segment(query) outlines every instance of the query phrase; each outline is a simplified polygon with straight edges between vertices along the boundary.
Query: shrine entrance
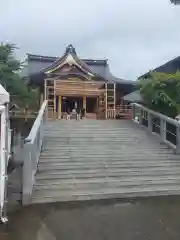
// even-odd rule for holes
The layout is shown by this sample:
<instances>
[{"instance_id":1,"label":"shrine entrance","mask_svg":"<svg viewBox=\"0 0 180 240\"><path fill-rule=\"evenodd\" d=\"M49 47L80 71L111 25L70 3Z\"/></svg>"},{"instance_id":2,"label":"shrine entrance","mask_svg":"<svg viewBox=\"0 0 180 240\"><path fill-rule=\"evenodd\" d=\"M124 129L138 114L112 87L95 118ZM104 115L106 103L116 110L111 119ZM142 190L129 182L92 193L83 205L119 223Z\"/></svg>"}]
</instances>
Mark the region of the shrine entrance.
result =
<instances>
[{"instance_id":1,"label":"shrine entrance","mask_svg":"<svg viewBox=\"0 0 180 240\"><path fill-rule=\"evenodd\" d=\"M65 113L70 111L71 113L72 111L72 110L77 108L80 109L83 107L83 98L79 96L78 98L78 96L76 97L72 96L74 97L69 96L65 96L63 97L62 98L62 113Z\"/></svg>"},{"instance_id":2,"label":"shrine entrance","mask_svg":"<svg viewBox=\"0 0 180 240\"><path fill-rule=\"evenodd\" d=\"M78 107L80 109L84 108L86 113L86 118L91 119L114 119L116 116L116 92L115 83L107 83L100 81L83 81L77 78L73 79L64 80L54 77L55 78L45 79L45 99L48 100L47 117L50 118L55 118L62 119L67 113L67 111L72 112L73 109Z\"/></svg>"},{"instance_id":3,"label":"shrine entrance","mask_svg":"<svg viewBox=\"0 0 180 240\"><path fill-rule=\"evenodd\" d=\"M65 118L64 117L69 111L70 113L74 110L73 109L79 110L79 111L83 108L85 108L86 113L86 117L88 118L92 118L96 119L97 118L98 106L98 98L96 97L91 97L73 96L62 96L61 103L61 118ZM57 109L59 109L59 103L57 100Z\"/></svg>"},{"instance_id":4,"label":"shrine entrance","mask_svg":"<svg viewBox=\"0 0 180 240\"><path fill-rule=\"evenodd\" d=\"M89 113L97 113L98 109L97 108L97 102L98 100L97 99L99 98L95 97L87 97L86 100L86 112Z\"/></svg>"}]
</instances>

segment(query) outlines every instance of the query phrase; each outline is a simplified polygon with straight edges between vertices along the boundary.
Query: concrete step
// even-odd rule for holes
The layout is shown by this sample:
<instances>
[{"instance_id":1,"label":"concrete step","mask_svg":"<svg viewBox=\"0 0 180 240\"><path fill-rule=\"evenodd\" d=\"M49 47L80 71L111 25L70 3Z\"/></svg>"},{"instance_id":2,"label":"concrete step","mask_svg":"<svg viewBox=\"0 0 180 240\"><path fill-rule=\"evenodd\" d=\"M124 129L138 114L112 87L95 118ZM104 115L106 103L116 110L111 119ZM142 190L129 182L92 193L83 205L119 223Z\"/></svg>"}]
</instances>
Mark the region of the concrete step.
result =
<instances>
[{"instance_id":1,"label":"concrete step","mask_svg":"<svg viewBox=\"0 0 180 240\"><path fill-rule=\"evenodd\" d=\"M146 157L139 154L135 155L137 154L132 155L116 153L113 155L111 151L107 152L102 152L104 153L99 152L95 153L96 152L86 154L86 152L76 152L70 151L65 154L62 153L62 152L58 154L57 153L53 153L53 155L48 154L46 155L41 156L41 160L42 158L45 162L49 157L49 160L54 159L58 160L59 158L59 162L64 159L71 159L72 161L74 160L81 159L92 161L90 160L96 159L97 161L104 158L108 160L108 159L113 161L114 160L126 160L130 159L131 156L132 158L132 160L144 160L146 159L153 160L162 159L162 158L166 159L165 154L155 152L152 154L149 152L146 153L147 158ZM179 160L177 159L179 158L168 155L167 160ZM84 158L82 157L85 156Z\"/></svg>"},{"instance_id":2,"label":"concrete step","mask_svg":"<svg viewBox=\"0 0 180 240\"><path fill-rule=\"evenodd\" d=\"M67 185L73 185L73 186L77 184L83 185L88 184L108 184L113 184L122 185L125 183L129 182L133 185L138 183L139 181L141 184L152 183L157 182L163 184L170 183L170 181L174 182L179 183L180 179L180 176L176 175L163 175L159 177L158 175L153 175L153 179L152 180L152 175L144 175L138 174L133 176L127 175L123 175L125 176L120 175L119 177L110 177L104 176L106 177L100 177L86 178L82 180L83 179L78 179L70 177L69 179L53 179L37 180L35 189L37 189L41 187L41 186L46 187L50 187L50 188ZM143 180L144 183L142 183Z\"/></svg>"},{"instance_id":3,"label":"concrete step","mask_svg":"<svg viewBox=\"0 0 180 240\"><path fill-rule=\"evenodd\" d=\"M46 152L52 149L59 151L74 150L83 151L87 151L100 150L98 151L105 150L112 150L110 151L116 150L114 151L119 150L120 152L121 148L123 151L126 146L127 149L127 145L123 143L124 144L114 144L116 143L106 144L105 143L101 144L96 142L88 143L83 142L83 144L77 143L79 144L75 144L71 142L69 142L68 145L62 145L58 147L58 144L57 146L55 145L51 146L49 145L45 145L46 148L45 148L44 152ZM145 151L151 150L149 151L158 150L166 150L168 153L169 149L169 148L165 146L159 145L159 148L158 146L150 147L152 146L143 145L142 146L141 150ZM129 149L133 149L136 151L140 151L140 149L136 149L135 147L131 146L130 145Z\"/></svg>"},{"instance_id":4,"label":"concrete step","mask_svg":"<svg viewBox=\"0 0 180 240\"><path fill-rule=\"evenodd\" d=\"M159 175L163 177L169 178L173 177L175 178L179 176L179 169L175 169L171 171L169 171L162 169L163 170L149 171L133 171L135 172L129 171L118 171L120 172L114 171L113 172L107 171L96 171L98 172L90 171L92 172L86 171L72 171L66 172L64 171L60 173L59 171L51 172L47 174L39 173L36 179L36 183L43 182L51 182L51 180L53 181L57 179L61 180L68 179L86 179L103 178L107 177L108 178L124 178L126 177L131 178L136 176L139 177L139 176L143 177L147 177L151 179L155 176L159 177Z\"/></svg>"},{"instance_id":5,"label":"concrete step","mask_svg":"<svg viewBox=\"0 0 180 240\"><path fill-rule=\"evenodd\" d=\"M125 168L132 168L130 169L137 168L150 168L154 167L158 168L169 167L176 167L180 168L180 161L179 163L175 162L170 163L168 162L159 162L155 163L147 162L128 162L130 163L123 161L125 162L121 162L113 163L114 162L108 163L99 162L95 163L87 162L83 164L81 163L73 163L72 161L68 163L60 163L56 164L42 165L42 164L38 166L39 171L50 171L54 169L58 170L71 169L89 169L102 168L102 169L106 168L111 169L116 168L120 169Z\"/></svg>"},{"instance_id":6,"label":"concrete step","mask_svg":"<svg viewBox=\"0 0 180 240\"><path fill-rule=\"evenodd\" d=\"M140 152L140 150L136 150L129 148L127 148L121 151L117 149L111 150L113 149L109 149L105 148L107 149L85 149L78 149L60 150L55 151L57 150L52 149L52 151L50 151L51 149L48 150L48 152L43 152L41 155L41 156L56 155L54 156L66 154L68 155L71 154L71 156L81 156L90 157L95 155L100 156L107 156L105 155L112 156L132 156L134 155L142 157L141 156L142 150L144 153L144 157L149 154L150 155L156 156L157 154L161 156L162 155L169 154L167 155L173 154L171 150L163 150L165 151L157 150L143 150L143 148ZM173 159L173 156L171 155L172 157ZM129 151L131 152L128 152Z\"/></svg>"},{"instance_id":7,"label":"concrete step","mask_svg":"<svg viewBox=\"0 0 180 240\"><path fill-rule=\"evenodd\" d=\"M121 199L143 197L161 196L174 195L179 195L180 193L180 187L176 185L174 186L163 186L158 186L154 187L156 188L152 188L152 186L146 186L146 188L138 187L129 189L128 191L127 187L123 188L118 188L104 189L102 188L92 192L86 190L84 191L61 191L61 194L55 190L50 192L49 191L38 194L40 195L33 194L32 201L32 203L56 202L83 201L103 199Z\"/></svg>"},{"instance_id":8,"label":"concrete step","mask_svg":"<svg viewBox=\"0 0 180 240\"><path fill-rule=\"evenodd\" d=\"M108 190L115 189L126 189L130 188L131 189L135 188L139 188L141 187L147 189L145 188L150 188L155 190L163 188L169 189L177 187L179 188L179 185L180 181L173 180L169 179L171 180L167 181L163 184L162 181L155 181L153 180L152 182L148 181L143 183L143 181L133 182L135 183L123 181L121 182L117 181L112 183L110 182L106 183L101 183L97 182L85 184L84 183L74 184L60 184L49 186L35 186L33 194L37 197L53 195L51 196L61 196L61 192L65 191L74 192L74 191L79 192L84 192L88 191L90 193L89 194L93 192L102 189L104 189L106 193ZM102 195L105 193L101 193Z\"/></svg>"},{"instance_id":9,"label":"concrete step","mask_svg":"<svg viewBox=\"0 0 180 240\"><path fill-rule=\"evenodd\" d=\"M110 159L108 158L74 158L68 157L60 159L58 158L51 158L53 159L47 158L41 158L40 163L42 166L44 165L48 166L47 165L68 164L75 163L79 164L83 164L87 162L89 162L92 164L100 163L109 164L117 164L121 160L122 164L124 162L128 164L135 163L135 162L139 164L148 163L148 162L152 163L156 165L157 164L157 160L155 159L150 159L152 158L146 159L142 158L142 159L137 158L127 159L126 158L122 159L121 156L119 157ZM166 159L165 161L163 157L161 158L159 158L158 162L163 163L167 163L171 164L172 163L176 163L177 165L177 160Z\"/></svg>"},{"instance_id":10,"label":"concrete step","mask_svg":"<svg viewBox=\"0 0 180 240\"><path fill-rule=\"evenodd\" d=\"M91 182L86 183L82 182L67 183L63 184L60 182L56 184L48 185L36 185L34 189L34 195L39 196L41 196L41 194L45 194L47 195L51 193L52 197L55 191L59 192L59 195L61 195L61 191L87 191L91 192L96 191L99 189L106 189L106 191L109 189L113 189L115 188L120 189L124 188L129 188L131 189L141 187L146 189L146 187L150 187L153 189L166 187L168 190L171 186L174 187L179 187L180 181L180 180L168 179L168 181L163 180L163 184L161 180L155 180L149 181L151 180L143 181L137 180L134 182L130 181L126 181L120 180L122 181L116 181L118 180L111 182L110 180L106 182L107 181L101 182Z\"/></svg>"}]
</instances>

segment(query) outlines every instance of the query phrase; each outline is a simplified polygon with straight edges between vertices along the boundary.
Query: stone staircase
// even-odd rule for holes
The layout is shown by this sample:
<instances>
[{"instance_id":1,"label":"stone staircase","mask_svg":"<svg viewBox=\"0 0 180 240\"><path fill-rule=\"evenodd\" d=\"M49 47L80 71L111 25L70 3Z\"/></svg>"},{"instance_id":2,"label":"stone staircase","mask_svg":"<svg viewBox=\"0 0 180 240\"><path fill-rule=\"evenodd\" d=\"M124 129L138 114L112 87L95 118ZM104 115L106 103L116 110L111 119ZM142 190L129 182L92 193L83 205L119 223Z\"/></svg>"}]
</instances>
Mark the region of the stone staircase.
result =
<instances>
[{"instance_id":1,"label":"stone staircase","mask_svg":"<svg viewBox=\"0 0 180 240\"><path fill-rule=\"evenodd\" d=\"M32 196L32 202L37 203L86 200L116 198L127 198L163 195L173 195L180 194L180 157L173 154L171 150L165 145L160 143L159 139L155 136L150 134L136 124L129 120L83 120L79 121L73 120L68 121L64 120L47 122L45 132L45 141L44 150L41 155Z\"/></svg>"}]
</instances>

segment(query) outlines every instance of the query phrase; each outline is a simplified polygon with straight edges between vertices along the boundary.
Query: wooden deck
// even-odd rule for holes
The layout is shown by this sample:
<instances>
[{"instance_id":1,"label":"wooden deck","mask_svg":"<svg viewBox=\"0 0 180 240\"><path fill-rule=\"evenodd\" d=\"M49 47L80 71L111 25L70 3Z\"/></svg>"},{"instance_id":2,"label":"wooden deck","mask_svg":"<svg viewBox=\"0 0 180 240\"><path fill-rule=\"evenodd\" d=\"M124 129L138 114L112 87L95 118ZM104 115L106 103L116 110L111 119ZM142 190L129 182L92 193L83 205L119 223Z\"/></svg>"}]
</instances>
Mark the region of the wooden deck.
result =
<instances>
[{"instance_id":1,"label":"wooden deck","mask_svg":"<svg viewBox=\"0 0 180 240\"><path fill-rule=\"evenodd\" d=\"M32 203L40 203L62 201L71 201L114 198L125 198L142 197L162 195L175 195L180 194L180 163L179 156L172 153L172 150L165 145L160 143L159 139L155 136L148 133L142 128L130 120L85 120L79 121L73 120L69 121L63 120L47 121L45 128L45 148L41 155L36 176L36 182L33 190Z\"/></svg>"}]
</instances>

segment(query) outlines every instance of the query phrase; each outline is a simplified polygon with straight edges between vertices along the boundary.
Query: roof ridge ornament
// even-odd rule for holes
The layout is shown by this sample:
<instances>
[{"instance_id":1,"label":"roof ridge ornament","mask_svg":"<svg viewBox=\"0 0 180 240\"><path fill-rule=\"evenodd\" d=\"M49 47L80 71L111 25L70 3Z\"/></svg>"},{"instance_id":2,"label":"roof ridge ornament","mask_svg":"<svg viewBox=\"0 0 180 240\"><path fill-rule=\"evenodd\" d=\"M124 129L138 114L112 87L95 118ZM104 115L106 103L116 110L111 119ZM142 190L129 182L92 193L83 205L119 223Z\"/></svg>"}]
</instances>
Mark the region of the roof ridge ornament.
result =
<instances>
[{"instance_id":1,"label":"roof ridge ornament","mask_svg":"<svg viewBox=\"0 0 180 240\"><path fill-rule=\"evenodd\" d=\"M71 53L72 54L76 54L76 51L72 44L71 44L69 45L68 45L66 49L65 54Z\"/></svg>"}]
</instances>

